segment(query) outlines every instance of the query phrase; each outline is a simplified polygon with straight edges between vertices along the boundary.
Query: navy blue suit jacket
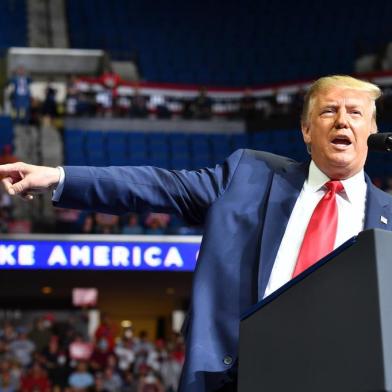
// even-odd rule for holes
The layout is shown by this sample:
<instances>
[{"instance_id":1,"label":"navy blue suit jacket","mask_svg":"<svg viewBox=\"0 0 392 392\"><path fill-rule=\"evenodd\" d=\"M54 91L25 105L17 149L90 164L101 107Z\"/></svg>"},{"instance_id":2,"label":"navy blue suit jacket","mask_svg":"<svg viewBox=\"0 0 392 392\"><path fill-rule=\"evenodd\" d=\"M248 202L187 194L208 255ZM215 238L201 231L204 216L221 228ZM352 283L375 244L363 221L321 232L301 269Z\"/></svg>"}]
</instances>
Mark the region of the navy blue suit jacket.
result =
<instances>
[{"instance_id":1,"label":"navy blue suit jacket","mask_svg":"<svg viewBox=\"0 0 392 392\"><path fill-rule=\"evenodd\" d=\"M66 167L65 186L58 206L121 214L131 211L154 211L176 213L192 224L203 224L205 229L194 278L191 306L185 331L186 343L186 358L180 388L180 392L200 392L213 391L230 382L236 367L238 346L240 315L263 297L277 252L292 210L308 173L308 164L298 163L290 159L268 153L249 150L237 150L224 163L213 168L194 171L170 171L152 167L113 167L105 168L83 167ZM365 228L379 228L391 230L392 216L391 211L392 197L373 186L367 177L367 199ZM381 223L380 216L388 218L388 224Z\"/></svg>"}]
</instances>

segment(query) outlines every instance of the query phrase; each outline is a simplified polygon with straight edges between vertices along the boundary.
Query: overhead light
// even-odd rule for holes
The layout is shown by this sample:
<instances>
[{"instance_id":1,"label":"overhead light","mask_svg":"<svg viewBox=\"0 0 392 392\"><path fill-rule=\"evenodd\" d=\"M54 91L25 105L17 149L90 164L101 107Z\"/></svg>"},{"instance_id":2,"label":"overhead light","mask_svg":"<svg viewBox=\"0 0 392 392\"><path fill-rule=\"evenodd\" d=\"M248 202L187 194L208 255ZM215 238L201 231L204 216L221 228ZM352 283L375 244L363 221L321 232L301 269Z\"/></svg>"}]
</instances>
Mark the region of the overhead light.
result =
<instances>
[{"instance_id":1,"label":"overhead light","mask_svg":"<svg viewBox=\"0 0 392 392\"><path fill-rule=\"evenodd\" d=\"M128 328L132 327L132 321L128 320L122 320L121 323L122 328Z\"/></svg>"},{"instance_id":2,"label":"overhead light","mask_svg":"<svg viewBox=\"0 0 392 392\"><path fill-rule=\"evenodd\" d=\"M52 287L48 286L45 286L41 288L41 292L45 295L48 295L52 293L53 291Z\"/></svg>"}]
</instances>

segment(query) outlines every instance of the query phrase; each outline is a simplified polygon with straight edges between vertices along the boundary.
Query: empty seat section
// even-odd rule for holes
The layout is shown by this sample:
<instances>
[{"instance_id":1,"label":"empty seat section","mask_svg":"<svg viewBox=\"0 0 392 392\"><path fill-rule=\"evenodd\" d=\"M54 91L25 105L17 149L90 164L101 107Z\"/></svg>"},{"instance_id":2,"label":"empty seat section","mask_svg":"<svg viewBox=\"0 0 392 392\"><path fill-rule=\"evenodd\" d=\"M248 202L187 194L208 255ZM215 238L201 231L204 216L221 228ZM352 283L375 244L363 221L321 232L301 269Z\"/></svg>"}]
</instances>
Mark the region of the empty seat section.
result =
<instances>
[{"instance_id":1,"label":"empty seat section","mask_svg":"<svg viewBox=\"0 0 392 392\"><path fill-rule=\"evenodd\" d=\"M87 163L90 165L101 166L108 166L108 161L107 150L105 133L101 131L86 131L85 136L85 147L87 159Z\"/></svg>"},{"instance_id":2,"label":"empty seat section","mask_svg":"<svg viewBox=\"0 0 392 392\"><path fill-rule=\"evenodd\" d=\"M4 145L12 145L13 143L13 126L11 117L7 116L0 116L0 148L1 150Z\"/></svg>"},{"instance_id":3,"label":"empty seat section","mask_svg":"<svg viewBox=\"0 0 392 392\"><path fill-rule=\"evenodd\" d=\"M249 134L245 133L241 133L243 134L232 134L231 139L231 150L234 151L240 149L246 148L250 148L250 139Z\"/></svg>"},{"instance_id":4,"label":"empty seat section","mask_svg":"<svg viewBox=\"0 0 392 392\"><path fill-rule=\"evenodd\" d=\"M260 132L254 133L250 135L250 147L251 149L260 150L271 151L272 146L271 143L270 131L262 131Z\"/></svg>"},{"instance_id":5,"label":"empty seat section","mask_svg":"<svg viewBox=\"0 0 392 392\"><path fill-rule=\"evenodd\" d=\"M166 168L170 167L169 160L169 148L167 138L167 133L148 133L149 149L149 165Z\"/></svg>"},{"instance_id":6,"label":"empty seat section","mask_svg":"<svg viewBox=\"0 0 392 392\"><path fill-rule=\"evenodd\" d=\"M170 162L170 168L177 169L187 169L191 168L189 147L188 138L186 134L171 134L169 137Z\"/></svg>"},{"instance_id":7,"label":"empty seat section","mask_svg":"<svg viewBox=\"0 0 392 392\"><path fill-rule=\"evenodd\" d=\"M229 156L231 151L230 140L227 134L213 134L211 135L210 136L210 143L213 163L221 163Z\"/></svg>"},{"instance_id":8,"label":"empty seat section","mask_svg":"<svg viewBox=\"0 0 392 392\"><path fill-rule=\"evenodd\" d=\"M127 142L129 158L129 164L138 166L148 164L148 158L147 139L145 133L140 132L130 132L127 136Z\"/></svg>"},{"instance_id":9,"label":"empty seat section","mask_svg":"<svg viewBox=\"0 0 392 392\"><path fill-rule=\"evenodd\" d=\"M119 166L129 165L129 161L127 145L127 136L126 132L108 132L107 135L108 160L110 165L114 165Z\"/></svg>"},{"instance_id":10,"label":"empty seat section","mask_svg":"<svg viewBox=\"0 0 392 392\"><path fill-rule=\"evenodd\" d=\"M85 131L79 130L70 129L66 129L64 133L64 149L65 165L83 165L87 164L84 142Z\"/></svg>"},{"instance_id":11,"label":"empty seat section","mask_svg":"<svg viewBox=\"0 0 392 392\"><path fill-rule=\"evenodd\" d=\"M190 140L190 150L191 168L196 169L204 167L208 167L212 165L210 149L209 138L207 134L192 134L189 136Z\"/></svg>"}]
</instances>

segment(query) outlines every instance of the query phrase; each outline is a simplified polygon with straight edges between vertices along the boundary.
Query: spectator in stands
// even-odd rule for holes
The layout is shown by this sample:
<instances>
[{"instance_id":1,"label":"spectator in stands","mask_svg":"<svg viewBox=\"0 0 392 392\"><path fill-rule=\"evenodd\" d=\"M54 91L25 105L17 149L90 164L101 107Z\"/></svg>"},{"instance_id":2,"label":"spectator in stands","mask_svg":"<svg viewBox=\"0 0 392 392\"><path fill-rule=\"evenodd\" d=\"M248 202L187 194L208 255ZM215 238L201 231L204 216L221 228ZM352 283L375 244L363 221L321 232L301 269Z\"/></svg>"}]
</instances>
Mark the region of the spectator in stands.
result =
<instances>
[{"instance_id":1,"label":"spectator in stands","mask_svg":"<svg viewBox=\"0 0 392 392\"><path fill-rule=\"evenodd\" d=\"M170 118L172 115L171 111L169 110L167 98L164 95L160 94L155 94L154 96L150 98L150 102L154 100L153 105L154 103L156 116L157 118L166 119Z\"/></svg>"},{"instance_id":2,"label":"spectator in stands","mask_svg":"<svg viewBox=\"0 0 392 392\"><path fill-rule=\"evenodd\" d=\"M256 100L251 89L250 88L246 88L243 95L240 100L239 109L239 116L245 120L246 121L250 121L254 119L256 114Z\"/></svg>"},{"instance_id":3,"label":"spectator in stands","mask_svg":"<svg viewBox=\"0 0 392 392\"><path fill-rule=\"evenodd\" d=\"M103 337L97 341L90 359L90 363L92 368L96 371L102 371L106 368L109 356L113 353L109 347L107 340Z\"/></svg>"},{"instance_id":4,"label":"spectator in stands","mask_svg":"<svg viewBox=\"0 0 392 392\"><path fill-rule=\"evenodd\" d=\"M17 372L14 371L14 364L12 364L10 360L2 360L0 364L0 391L18 391L20 386L21 376L21 371Z\"/></svg>"},{"instance_id":5,"label":"spectator in stands","mask_svg":"<svg viewBox=\"0 0 392 392\"><path fill-rule=\"evenodd\" d=\"M147 365L156 372L160 372L160 369L163 362L167 359L168 355L166 349L165 343L163 339L160 339L155 342L155 348L149 352L147 359Z\"/></svg>"},{"instance_id":6,"label":"spectator in stands","mask_svg":"<svg viewBox=\"0 0 392 392\"><path fill-rule=\"evenodd\" d=\"M88 371L88 367L85 361L81 361L77 363L76 368L70 375L68 381L69 386L76 391L82 391L94 385L94 378L91 372Z\"/></svg>"},{"instance_id":7,"label":"spectator in stands","mask_svg":"<svg viewBox=\"0 0 392 392\"><path fill-rule=\"evenodd\" d=\"M84 212L81 216L81 233L84 234L92 234L94 231L94 227L95 223L93 214Z\"/></svg>"},{"instance_id":8,"label":"spectator in stands","mask_svg":"<svg viewBox=\"0 0 392 392\"><path fill-rule=\"evenodd\" d=\"M168 225L170 221L170 215L162 213L149 213L146 218L145 223L145 234L160 235L165 234L168 227Z\"/></svg>"},{"instance_id":9,"label":"spectator in stands","mask_svg":"<svg viewBox=\"0 0 392 392\"><path fill-rule=\"evenodd\" d=\"M138 384L134 377L133 373L130 371L126 371L123 375L123 381L122 392L138 392Z\"/></svg>"},{"instance_id":10,"label":"spectator in stands","mask_svg":"<svg viewBox=\"0 0 392 392\"><path fill-rule=\"evenodd\" d=\"M89 392L108 392L104 387L104 382L103 378L102 373L98 372L96 372L94 378L94 384L90 389L89 387Z\"/></svg>"},{"instance_id":11,"label":"spectator in stands","mask_svg":"<svg viewBox=\"0 0 392 392\"><path fill-rule=\"evenodd\" d=\"M69 360L66 351L62 350L59 345L59 338L53 335L50 340L49 344L42 352L41 356L43 365L48 373L49 378L52 382L54 387L56 385L61 388L65 388L68 384L69 368L68 364Z\"/></svg>"},{"instance_id":12,"label":"spectator in stands","mask_svg":"<svg viewBox=\"0 0 392 392\"><path fill-rule=\"evenodd\" d=\"M291 111L294 117L294 121L300 118L301 112L303 106L306 93L306 90L301 86L294 94L291 101Z\"/></svg>"},{"instance_id":13,"label":"spectator in stands","mask_svg":"<svg viewBox=\"0 0 392 392\"><path fill-rule=\"evenodd\" d=\"M135 355L133 347L134 345L132 338L128 338L124 335L120 342L119 341L114 349L114 351L118 359L118 365L119 369L123 372L129 370L135 359Z\"/></svg>"},{"instance_id":14,"label":"spectator in stands","mask_svg":"<svg viewBox=\"0 0 392 392\"><path fill-rule=\"evenodd\" d=\"M148 113L147 104L146 98L140 93L139 89L136 85L133 91L133 95L131 99L130 116L132 117L139 118L143 118L147 117Z\"/></svg>"},{"instance_id":15,"label":"spectator in stands","mask_svg":"<svg viewBox=\"0 0 392 392\"><path fill-rule=\"evenodd\" d=\"M123 234L142 234L143 232L143 228L139 223L139 217L138 215L134 213L130 213L128 217L128 220L126 224L122 227L121 232Z\"/></svg>"},{"instance_id":16,"label":"spectator in stands","mask_svg":"<svg viewBox=\"0 0 392 392\"><path fill-rule=\"evenodd\" d=\"M34 323L33 329L29 332L28 336L35 345L37 351L40 352L46 347L48 346L50 340L51 334L48 323L45 321L43 317L39 317L41 318L36 319Z\"/></svg>"},{"instance_id":17,"label":"spectator in stands","mask_svg":"<svg viewBox=\"0 0 392 392\"><path fill-rule=\"evenodd\" d=\"M65 108L65 113L69 116L73 116L77 114L78 107L79 93L77 85L77 80L76 76L70 76L67 81L66 91Z\"/></svg>"},{"instance_id":18,"label":"spectator in stands","mask_svg":"<svg viewBox=\"0 0 392 392\"><path fill-rule=\"evenodd\" d=\"M206 88L202 87L199 91L198 95L193 102L191 106L192 117L198 119L210 119L212 116L212 98L208 97Z\"/></svg>"},{"instance_id":19,"label":"spectator in stands","mask_svg":"<svg viewBox=\"0 0 392 392\"><path fill-rule=\"evenodd\" d=\"M147 360L150 354L155 348L149 340L147 331L143 330L139 334L139 339L135 341L134 349L135 355L135 361L134 370L136 374L142 373L146 368L147 364Z\"/></svg>"},{"instance_id":20,"label":"spectator in stands","mask_svg":"<svg viewBox=\"0 0 392 392\"><path fill-rule=\"evenodd\" d=\"M4 341L4 342L8 344L15 340L17 337L17 333L13 325L8 321L6 321L3 326L3 328L1 332L1 337Z\"/></svg>"},{"instance_id":21,"label":"spectator in stands","mask_svg":"<svg viewBox=\"0 0 392 392\"><path fill-rule=\"evenodd\" d=\"M95 332L95 337L96 341L103 339L106 341L107 346L106 346L108 350L112 351L114 348L115 344L116 328L110 319L109 315L107 313L103 313L102 316L101 321L96 331Z\"/></svg>"},{"instance_id":22,"label":"spectator in stands","mask_svg":"<svg viewBox=\"0 0 392 392\"><path fill-rule=\"evenodd\" d=\"M103 72L99 79L103 87L111 91L113 96L116 96L116 90L120 84L121 82L121 77L115 72L110 64L107 64L104 68Z\"/></svg>"},{"instance_id":23,"label":"spectator in stands","mask_svg":"<svg viewBox=\"0 0 392 392\"><path fill-rule=\"evenodd\" d=\"M162 383L159 379L154 373L150 371L146 375L142 375L140 378L138 388L138 392L165 392Z\"/></svg>"},{"instance_id":24,"label":"spectator in stands","mask_svg":"<svg viewBox=\"0 0 392 392\"><path fill-rule=\"evenodd\" d=\"M118 97L117 89L120 84L121 80L120 76L113 70L109 62L108 61L101 76L100 77L100 81L104 89L103 91L97 94L97 102L99 107L99 111L103 114L107 116L111 116L116 105L116 101Z\"/></svg>"},{"instance_id":25,"label":"spectator in stands","mask_svg":"<svg viewBox=\"0 0 392 392\"><path fill-rule=\"evenodd\" d=\"M116 392L120 390L122 386L122 380L119 374L114 370L110 367L106 367L103 374L103 385L104 389L110 392Z\"/></svg>"},{"instance_id":26,"label":"spectator in stands","mask_svg":"<svg viewBox=\"0 0 392 392\"><path fill-rule=\"evenodd\" d=\"M57 233L76 233L80 231L79 224L79 220L81 212L79 210L71 209L59 209L55 208L56 223L55 225Z\"/></svg>"},{"instance_id":27,"label":"spectator in stands","mask_svg":"<svg viewBox=\"0 0 392 392\"><path fill-rule=\"evenodd\" d=\"M49 83L46 89L45 94L45 98L42 105L42 109L43 123L48 125L51 124L52 120L57 117L58 113L57 108L57 104L56 100L57 90Z\"/></svg>"},{"instance_id":28,"label":"spectator in stands","mask_svg":"<svg viewBox=\"0 0 392 392\"><path fill-rule=\"evenodd\" d=\"M25 124L29 123L30 117L30 109L31 101L30 103L31 95L30 90L31 78L27 76L25 68L23 65L19 65L13 77L9 80L8 84L12 86L11 98L11 102L14 112L14 116L17 122L23 123Z\"/></svg>"},{"instance_id":29,"label":"spectator in stands","mask_svg":"<svg viewBox=\"0 0 392 392\"><path fill-rule=\"evenodd\" d=\"M21 392L50 392L50 382L48 378L47 374L38 362L34 362L30 370L28 370L26 374L22 377L21 382Z\"/></svg>"},{"instance_id":30,"label":"spectator in stands","mask_svg":"<svg viewBox=\"0 0 392 392\"><path fill-rule=\"evenodd\" d=\"M19 333L17 338L9 343L9 349L14 358L23 366L26 367L31 364L32 358L32 354L35 350L35 346L33 342L29 339L27 335L27 331L22 328Z\"/></svg>"},{"instance_id":31,"label":"spectator in stands","mask_svg":"<svg viewBox=\"0 0 392 392\"><path fill-rule=\"evenodd\" d=\"M116 102L115 110L117 115L121 117L126 117L130 113L131 107L131 98L127 96L122 95L117 97Z\"/></svg>"},{"instance_id":32,"label":"spectator in stands","mask_svg":"<svg viewBox=\"0 0 392 392\"><path fill-rule=\"evenodd\" d=\"M96 213L95 216L95 221L96 225L95 228L95 232L99 234L118 234L119 232L119 218L118 216L102 213Z\"/></svg>"},{"instance_id":33,"label":"spectator in stands","mask_svg":"<svg viewBox=\"0 0 392 392\"><path fill-rule=\"evenodd\" d=\"M4 339L2 338L0 338L0 366L9 358L8 347L8 346Z\"/></svg>"},{"instance_id":34,"label":"spectator in stands","mask_svg":"<svg viewBox=\"0 0 392 392\"><path fill-rule=\"evenodd\" d=\"M179 363L176 359L173 352L169 352L168 356L161 363L159 371L161 375L163 384L166 389L166 392L176 392L178 388L179 381L182 368L182 364Z\"/></svg>"}]
</instances>

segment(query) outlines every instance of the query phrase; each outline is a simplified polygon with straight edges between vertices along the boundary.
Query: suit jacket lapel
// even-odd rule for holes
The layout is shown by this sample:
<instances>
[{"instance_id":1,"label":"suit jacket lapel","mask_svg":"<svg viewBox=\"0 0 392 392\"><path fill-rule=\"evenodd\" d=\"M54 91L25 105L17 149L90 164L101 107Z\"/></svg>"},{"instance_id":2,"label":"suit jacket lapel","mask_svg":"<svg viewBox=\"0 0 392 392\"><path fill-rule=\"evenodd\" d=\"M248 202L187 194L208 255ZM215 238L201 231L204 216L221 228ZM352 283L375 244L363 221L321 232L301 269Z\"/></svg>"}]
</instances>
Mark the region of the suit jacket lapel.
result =
<instances>
[{"instance_id":1,"label":"suit jacket lapel","mask_svg":"<svg viewBox=\"0 0 392 392\"><path fill-rule=\"evenodd\" d=\"M392 221L391 210L390 203L391 205L390 197L386 194L374 186L371 181L369 177L365 174L365 178L367 185L367 195L365 213L365 217L364 230L369 229L378 228L382 229L391 230Z\"/></svg>"},{"instance_id":2,"label":"suit jacket lapel","mask_svg":"<svg viewBox=\"0 0 392 392\"><path fill-rule=\"evenodd\" d=\"M294 163L287 168L273 174L273 176L262 231L259 262L258 289L258 300L262 299L267 285L278 250L286 228L289 218L307 175L309 164L302 164Z\"/></svg>"}]
</instances>

